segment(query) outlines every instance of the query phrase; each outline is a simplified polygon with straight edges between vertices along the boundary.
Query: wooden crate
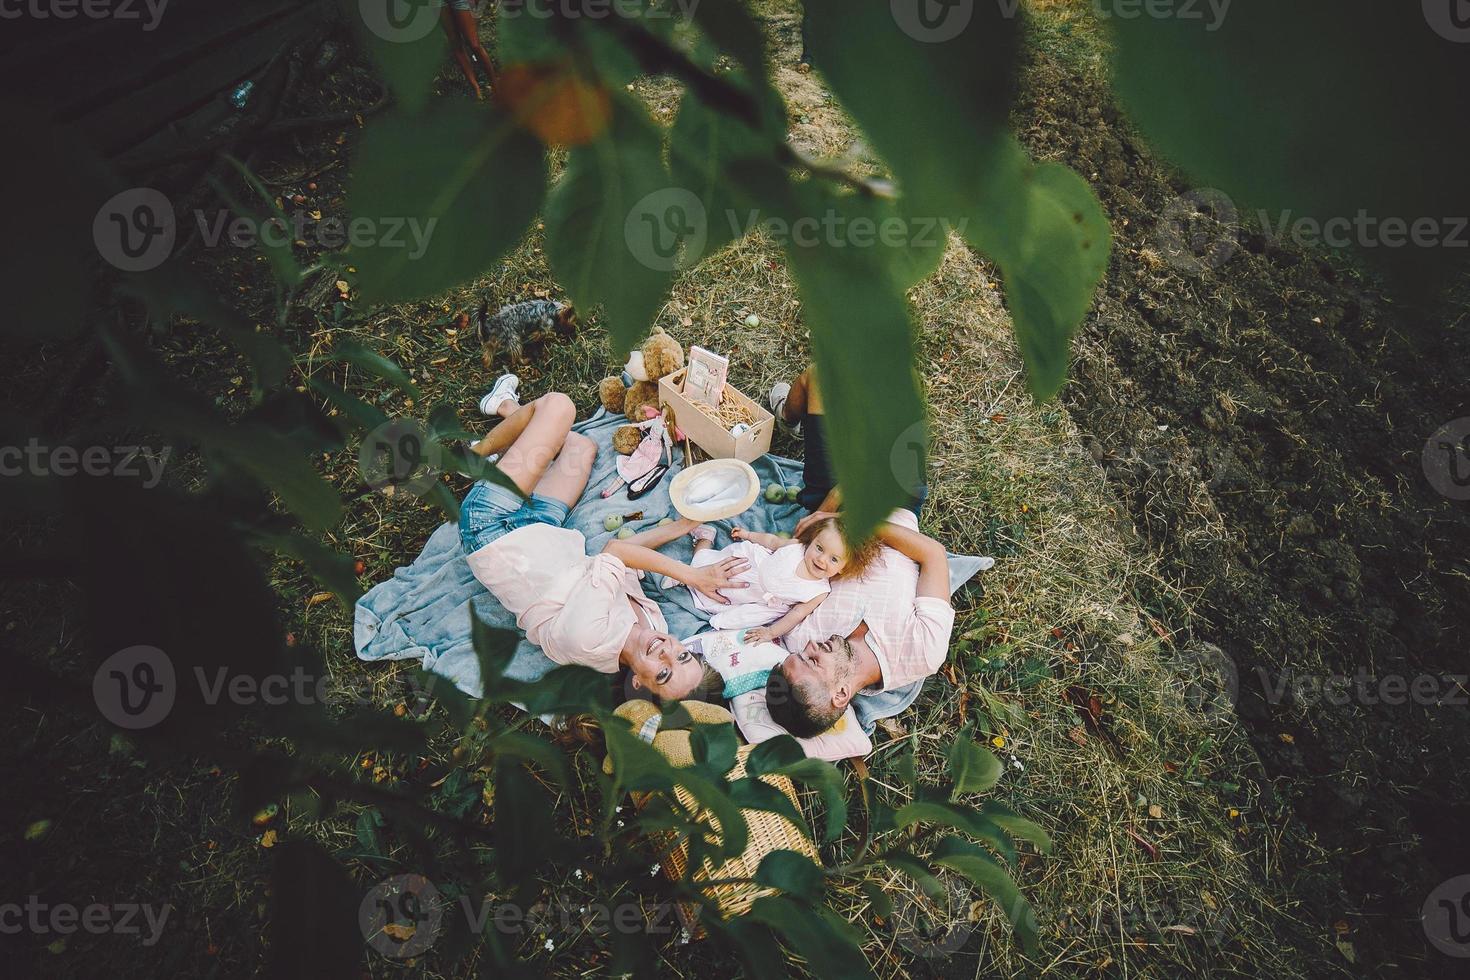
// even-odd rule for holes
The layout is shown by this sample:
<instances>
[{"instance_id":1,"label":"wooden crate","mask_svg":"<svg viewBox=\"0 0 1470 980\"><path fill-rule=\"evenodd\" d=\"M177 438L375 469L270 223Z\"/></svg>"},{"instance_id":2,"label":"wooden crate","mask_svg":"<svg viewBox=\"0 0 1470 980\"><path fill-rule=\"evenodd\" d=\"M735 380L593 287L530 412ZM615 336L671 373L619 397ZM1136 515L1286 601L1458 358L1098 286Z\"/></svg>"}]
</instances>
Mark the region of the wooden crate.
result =
<instances>
[{"instance_id":1,"label":"wooden crate","mask_svg":"<svg viewBox=\"0 0 1470 980\"><path fill-rule=\"evenodd\" d=\"M660 404L673 407L677 426L696 445L712 458L733 458L749 463L769 452L774 429L774 415L727 382L723 394L724 398L744 407L755 420L750 429L736 438L682 394L686 370L682 369L659 380Z\"/></svg>"}]
</instances>

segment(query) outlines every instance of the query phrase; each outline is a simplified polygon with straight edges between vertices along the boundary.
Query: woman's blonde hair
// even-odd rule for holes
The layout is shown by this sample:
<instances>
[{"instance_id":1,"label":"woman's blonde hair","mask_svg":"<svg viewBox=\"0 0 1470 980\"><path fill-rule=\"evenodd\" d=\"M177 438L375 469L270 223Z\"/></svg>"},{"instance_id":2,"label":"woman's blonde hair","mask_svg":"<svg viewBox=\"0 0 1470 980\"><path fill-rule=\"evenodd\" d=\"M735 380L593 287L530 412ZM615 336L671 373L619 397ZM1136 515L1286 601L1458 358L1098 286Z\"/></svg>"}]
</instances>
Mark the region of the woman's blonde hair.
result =
<instances>
[{"instance_id":1,"label":"woman's blonde hair","mask_svg":"<svg viewBox=\"0 0 1470 980\"><path fill-rule=\"evenodd\" d=\"M859 544L855 544L848 535L845 522L838 515L808 524L794 539L804 546L809 546L822 531L831 528L836 530L842 538L848 550L847 561L837 578L861 578L877 557L881 544L877 537L873 536Z\"/></svg>"}]
</instances>

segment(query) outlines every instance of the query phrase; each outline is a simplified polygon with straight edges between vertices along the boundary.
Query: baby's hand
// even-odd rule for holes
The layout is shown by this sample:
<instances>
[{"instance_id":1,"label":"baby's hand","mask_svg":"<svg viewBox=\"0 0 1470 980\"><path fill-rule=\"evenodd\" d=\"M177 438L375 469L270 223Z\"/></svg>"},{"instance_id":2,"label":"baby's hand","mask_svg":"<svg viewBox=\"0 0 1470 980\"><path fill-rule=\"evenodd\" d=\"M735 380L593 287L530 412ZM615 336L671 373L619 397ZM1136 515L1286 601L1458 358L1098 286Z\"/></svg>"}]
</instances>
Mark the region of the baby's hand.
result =
<instances>
[{"instance_id":1,"label":"baby's hand","mask_svg":"<svg viewBox=\"0 0 1470 980\"><path fill-rule=\"evenodd\" d=\"M744 643L752 645L770 642L774 642L776 638L769 627L759 627L750 629L745 632L744 639Z\"/></svg>"},{"instance_id":2,"label":"baby's hand","mask_svg":"<svg viewBox=\"0 0 1470 980\"><path fill-rule=\"evenodd\" d=\"M739 541L748 539L746 530L738 526L732 526L731 532L731 536L733 540Z\"/></svg>"}]
</instances>

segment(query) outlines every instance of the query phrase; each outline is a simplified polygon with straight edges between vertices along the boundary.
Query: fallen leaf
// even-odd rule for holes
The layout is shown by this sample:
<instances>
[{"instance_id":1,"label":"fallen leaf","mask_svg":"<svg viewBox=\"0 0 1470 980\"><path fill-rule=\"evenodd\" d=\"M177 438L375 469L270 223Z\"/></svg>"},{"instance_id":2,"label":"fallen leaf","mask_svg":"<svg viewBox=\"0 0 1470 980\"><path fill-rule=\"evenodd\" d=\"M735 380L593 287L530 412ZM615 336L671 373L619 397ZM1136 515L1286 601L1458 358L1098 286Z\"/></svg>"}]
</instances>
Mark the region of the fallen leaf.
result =
<instances>
[{"instance_id":1,"label":"fallen leaf","mask_svg":"<svg viewBox=\"0 0 1470 980\"><path fill-rule=\"evenodd\" d=\"M1282 742L1286 744L1294 744L1294 736L1288 733L1281 733L1279 737Z\"/></svg>"},{"instance_id":2,"label":"fallen leaf","mask_svg":"<svg viewBox=\"0 0 1470 980\"><path fill-rule=\"evenodd\" d=\"M385 923L382 927L382 932L399 942L406 942L413 937L416 931L416 926L411 923Z\"/></svg>"},{"instance_id":3,"label":"fallen leaf","mask_svg":"<svg viewBox=\"0 0 1470 980\"><path fill-rule=\"evenodd\" d=\"M1006 743L1004 738L1000 736L996 736L991 739L991 744L998 748L1004 748Z\"/></svg>"},{"instance_id":4,"label":"fallen leaf","mask_svg":"<svg viewBox=\"0 0 1470 980\"><path fill-rule=\"evenodd\" d=\"M1126 831L1129 835L1139 846L1143 850L1148 854L1151 860L1158 860L1159 854L1157 847L1138 834L1130 828L1126 828Z\"/></svg>"},{"instance_id":5,"label":"fallen leaf","mask_svg":"<svg viewBox=\"0 0 1470 980\"><path fill-rule=\"evenodd\" d=\"M1206 908L1213 911L1218 908L1217 902L1212 894L1207 890L1201 889L1200 896L1202 901Z\"/></svg>"},{"instance_id":6,"label":"fallen leaf","mask_svg":"<svg viewBox=\"0 0 1470 980\"><path fill-rule=\"evenodd\" d=\"M271 848L275 846L278 836L276 831L273 829L265 832L260 839L259 844L265 848Z\"/></svg>"},{"instance_id":7,"label":"fallen leaf","mask_svg":"<svg viewBox=\"0 0 1470 980\"><path fill-rule=\"evenodd\" d=\"M1084 731L1079 727L1071 727L1067 733L1070 740L1080 747L1084 747L1088 745L1088 740Z\"/></svg>"},{"instance_id":8,"label":"fallen leaf","mask_svg":"<svg viewBox=\"0 0 1470 980\"><path fill-rule=\"evenodd\" d=\"M334 598L334 594L330 592L320 592L312 595L307 601L307 607L309 608L321 603L328 601Z\"/></svg>"},{"instance_id":9,"label":"fallen leaf","mask_svg":"<svg viewBox=\"0 0 1470 980\"><path fill-rule=\"evenodd\" d=\"M1161 819L1163 815L1162 807L1156 804L1153 804L1148 807L1148 815L1154 819Z\"/></svg>"}]
</instances>

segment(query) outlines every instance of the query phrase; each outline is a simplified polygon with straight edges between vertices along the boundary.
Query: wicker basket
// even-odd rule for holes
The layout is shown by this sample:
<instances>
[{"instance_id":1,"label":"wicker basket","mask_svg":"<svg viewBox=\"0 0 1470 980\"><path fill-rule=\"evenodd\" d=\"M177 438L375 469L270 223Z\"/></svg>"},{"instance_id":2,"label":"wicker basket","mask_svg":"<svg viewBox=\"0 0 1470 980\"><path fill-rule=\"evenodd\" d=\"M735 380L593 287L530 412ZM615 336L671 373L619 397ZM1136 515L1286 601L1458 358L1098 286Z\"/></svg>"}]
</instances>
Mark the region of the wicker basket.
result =
<instances>
[{"instance_id":1,"label":"wicker basket","mask_svg":"<svg viewBox=\"0 0 1470 980\"><path fill-rule=\"evenodd\" d=\"M817 865L821 860L806 828L775 812L759 810L743 810L748 829L748 842L743 852L712 868L708 862L690 876L694 882L754 877L764 857L777 850L791 850L806 855ZM694 760L687 731L658 731L658 709L645 702L631 702L619 707L618 713L633 723L634 729L664 755L675 767L693 766ZM704 890L726 920L747 913L755 899L776 893L775 889L749 883L713 885ZM690 859L686 834L666 830L650 837L658 853L661 873L671 881L683 881ZM706 823L716 832L720 831L717 817L702 807L685 787L676 784L674 794L676 802L700 823ZM685 704L696 722L701 724L734 722L728 712L715 705L693 702ZM700 906L690 901L678 904L680 920L693 938L703 938L704 932L698 921ZM800 807L792 781L783 775L763 775L757 778L786 795L799 814ZM737 752L736 763L725 778L731 781L746 777L746 761L754 746L742 745ZM641 810L656 794L633 793L633 801ZM604 768L610 771L610 758Z\"/></svg>"},{"instance_id":2,"label":"wicker basket","mask_svg":"<svg viewBox=\"0 0 1470 980\"><path fill-rule=\"evenodd\" d=\"M753 878L763 859L773 851L785 849L803 853L818 865L821 860L808 833L785 816L769 811L743 809L748 828L748 842L743 852L712 868L708 862L692 874L693 881ZM723 918L728 919L745 914L757 898L777 894L775 889L750 883L715 885L703 890L716 904ZM671 831L659 835L661 873L671 881L683 880L689 863L689 850L685 836ZM718 831L718 821L709 811L702 809L686 788L677 784L674 794L679 804ZM698 921L699 906L691 902L680 902L678 908L680 919L693 938L703 938L704 932ZM794 786L788 777L781 775L762 775L759 779L783 793L800 812ZM733 781L746 776L746 760L753 746L742 745L727 779ZM634 794L635 803L641 808L649 801L651 794Z\"/></svg>"}]
</instances>

